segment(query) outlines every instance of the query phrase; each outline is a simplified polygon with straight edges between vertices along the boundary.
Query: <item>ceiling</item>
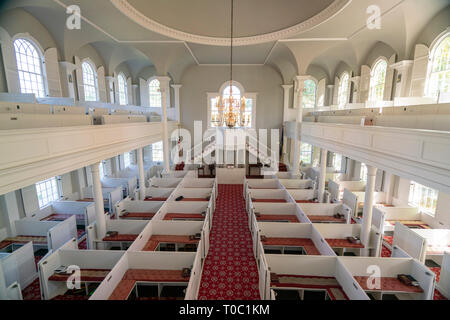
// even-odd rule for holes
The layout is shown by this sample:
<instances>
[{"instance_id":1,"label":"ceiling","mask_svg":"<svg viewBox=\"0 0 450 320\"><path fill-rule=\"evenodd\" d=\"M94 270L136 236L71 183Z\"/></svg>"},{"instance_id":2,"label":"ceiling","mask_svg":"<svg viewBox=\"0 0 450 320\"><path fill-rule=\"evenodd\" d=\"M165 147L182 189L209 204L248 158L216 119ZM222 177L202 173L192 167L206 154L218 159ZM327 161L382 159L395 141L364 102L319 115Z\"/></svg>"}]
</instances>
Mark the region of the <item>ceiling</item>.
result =
<instances>
[{"instance_id":1,"label":"ceiling","mask_svg":"<svg viewBox=\"0 0 450 320\"><path fill-rule=\"evenodd\" d=\"M2 10L24 10L42 24L49 32L60 50L60 59L68 61L82 50L95 50L104 62L107 74L112 75L118 66L126 65L132 74L134 81L151 67L159 74L168 74L179 82L185 69L192 65L228 65L230 58L229 42L230 22L230 1L222 0L26 0L3 1ZM335 70L344 62L357 72L375 45L380 42L389 47L398 54L398 59L410 59L415 42L424 28L435 15L450 4L448 0L235 0L235 36L233 58L235 64L272 66L280 72L285 82L290 82L294 75L307 73L311 66L322 69L329 79L333 79ZM81 31L71 31L65 28L66 8L71 5L77 5L81 8L82 26ZM369 30L366 25L368 17L367 8L374 3L380 8L382 23L381 30Z\"/></svg>"}]
</instances>

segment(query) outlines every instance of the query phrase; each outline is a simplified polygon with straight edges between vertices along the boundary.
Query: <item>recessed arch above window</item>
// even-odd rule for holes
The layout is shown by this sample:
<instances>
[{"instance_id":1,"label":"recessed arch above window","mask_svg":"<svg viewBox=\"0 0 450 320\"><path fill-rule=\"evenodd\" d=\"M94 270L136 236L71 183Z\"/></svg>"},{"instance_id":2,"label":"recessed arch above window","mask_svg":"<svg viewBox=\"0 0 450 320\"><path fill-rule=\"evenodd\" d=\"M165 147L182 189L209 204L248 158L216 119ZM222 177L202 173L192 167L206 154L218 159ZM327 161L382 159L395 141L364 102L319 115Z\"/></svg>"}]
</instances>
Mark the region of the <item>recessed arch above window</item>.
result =
<instances>
[{"instance_id":1,"label":"recessed arch above window","mask_svg":"<svg viewBox=\"0 0 450 320\"><path fill-rule=\"evenodd\" d=\"M384 91L386 78L387 66L387 61L381 57L374 65L371 71L370 84L369 101L382 101L384 96Z\"/></svg>"},{"instance_id":2,"label":"recessed arch above window","mask_svg":"<svg viewBox=\"0 0 450 320\"><path fill-rule=\"evenodd\" d=\"M90 61L87 60L82 63L82 70L83 82L85 101L98 101L98 83L97 74L93 65Z\"/></svg>"},{"instance_id":3,"label":"recessed arch above window","mask_svg":"<svg viewBox=\"0 0 450 320\"><path fill-rule=\"evenodd\" d=\"M427 81L427 86L426 95L432 97L437 97L441 93L450 93L450 32L446 32L446 33L438 38L432 50L430 59L430 63Z\"/></svg>"},{"instance_id":4,"label":"recessed arch above window","mask_svg":"<svg viewBox=\"0 0 450 320\"><path fill-rule=\"evenodd\" d=\"M344 72L341 76L339 83L338 94L338 104L339 108L342 108L347 104L349 95L349 85L350 77L348 72Z\"/></svg>"},{"instance_id":5,"label":"recessed arch above window","mask_svg":"<svg viewBox=\"0 0 450 320\"><path fill-rule=\"evenodd\" d=\"M311 79L308 79L304 81L304 89L302 99L302 107L305 108L314 108L316 105L316 98L317 86L316 81L315 81Z\"/></svg>"},{"instance_id":6,"label":"recessed arch above window","mask_svg":"<svg viewBox=\"0 0 450 320\"><path fill-rule=\"evenodd\" d=\"M128 94L127 81L125 75L122 73L121 72L118 76L118 86L119 104L122 105L127 105L128 103Z\"/></svg>"},{"instance_id":7,"label":"recessed arch above window","mask_svg":"<svg viewBox=\"0 0 450 320\"><path fill-rule=\"evenodd\" d=\"M13 43L15 51L21 93L32 93L41 98L46 96L46 87L43 64L43 57L41 52L33 42L27 39L22 38L18 38Z\"/></svg>"},{"instance_id":8,"label":"recessed arch above window","mask_svg":"<svg viewBox=\"0 0 450 320\"><path fill-rule=\"evenodd\" d=\"M150 107L154 107L161 108L162 106L162 100L160 88L160 82L158 79L154 79L149 82L149 101Z\"/></svg>"}]
</instances>

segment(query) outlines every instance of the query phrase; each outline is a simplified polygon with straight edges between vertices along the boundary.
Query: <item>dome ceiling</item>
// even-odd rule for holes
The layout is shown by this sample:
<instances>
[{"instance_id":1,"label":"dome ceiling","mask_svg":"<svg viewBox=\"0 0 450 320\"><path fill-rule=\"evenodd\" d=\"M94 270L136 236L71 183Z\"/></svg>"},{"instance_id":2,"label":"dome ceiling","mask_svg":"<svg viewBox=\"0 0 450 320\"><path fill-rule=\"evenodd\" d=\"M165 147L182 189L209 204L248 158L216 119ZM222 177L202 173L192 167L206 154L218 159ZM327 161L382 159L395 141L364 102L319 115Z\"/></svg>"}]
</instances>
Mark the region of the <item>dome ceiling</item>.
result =
<instances>
[{"instance_id":1,"label":"dome ceiling","mask_svg":"<svg viewBox=\"0 0 450 320\"><path fill-rule=\"evenodd\" d=\"M178 40L188 41L194 43L216 45L229 45L230 29L230 1L220 0L117 0L110 0L121 12L140 25L150 30ZM351 0L235 0L234 5L234 34L236 38L235 45L248 45L273 41L290 37L309 30L326 21L342 10Z\"/></svg>"}]
</instances>

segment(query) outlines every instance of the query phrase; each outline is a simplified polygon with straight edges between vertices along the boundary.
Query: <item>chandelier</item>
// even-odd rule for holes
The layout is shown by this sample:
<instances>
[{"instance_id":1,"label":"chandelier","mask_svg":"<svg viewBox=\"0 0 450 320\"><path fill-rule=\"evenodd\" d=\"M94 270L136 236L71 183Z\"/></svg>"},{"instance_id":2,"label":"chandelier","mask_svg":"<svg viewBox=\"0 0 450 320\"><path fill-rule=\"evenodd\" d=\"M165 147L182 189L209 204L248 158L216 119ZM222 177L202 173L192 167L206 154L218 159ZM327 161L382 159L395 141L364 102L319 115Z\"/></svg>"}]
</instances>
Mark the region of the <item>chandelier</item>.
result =
<instances>
[{"instance_id":1,"label":"chandelier","mask_svg":"<svg viewBox=\"0 0 450 320\"><path fill-rule=\"evenodd\" d=\"M214 115L212 121L215 125L217 127L225 126L229 128L242 127L248 126L251 120L249 115L245 116L246 98L243 96L239 99L233 96L232 87L233 89L233 42L234 6L234 0L231 0L231 24L230 47L230 86L229 84L230 91L228 96L224 95L216 97L215 105L219 113Z\"/></svg>"}]
</instances>

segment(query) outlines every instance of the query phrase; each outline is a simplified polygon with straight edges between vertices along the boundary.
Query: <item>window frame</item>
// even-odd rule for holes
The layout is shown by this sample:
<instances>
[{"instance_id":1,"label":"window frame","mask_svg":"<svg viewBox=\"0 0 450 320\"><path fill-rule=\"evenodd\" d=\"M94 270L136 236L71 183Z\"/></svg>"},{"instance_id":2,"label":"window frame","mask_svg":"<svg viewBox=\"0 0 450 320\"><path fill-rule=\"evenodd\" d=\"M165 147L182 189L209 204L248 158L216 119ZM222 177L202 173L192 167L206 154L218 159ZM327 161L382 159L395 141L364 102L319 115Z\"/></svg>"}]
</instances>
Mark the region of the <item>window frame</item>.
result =
<instances>
[{"instance_id":1,"label":"window frame","mask_svg":"<svg viewBox=\"0 0 450 320\"><path fill-rule=\"evenodd\" d=\"M342 73L340 78L339 79L338 97L337 102L339 110L344 108L347 103L348 105L350 90L350 76L349 72L346 71ZM343 86L343 82L344 78L347 78L346 83L347 84L345 88L345 102L343 103L341 103L341 98L343 95L342 89L343 90L344 89Z\"/></svg>"},{"instance_id":2,"label":"window frame","mask_svg":"<svg viewBox=\"0 0 450 320\"><path fill-rule=\"evenodd\" d=\"M445 31L440 34L433 42L430 47L432 48L429 56L427 73L424 96L427 97L435 98L437 99L439 95L439 89L436 93L431 92L432 88L432 78L433 74L440 73L450 73L450 62L449 65L449 69L437 72L433 72L434 67L434 63L437 51L447 38L450 37L450 26ZM449 84L449 93L450 91L450 82ZM449 54L449 60L450 58L450 52Z\"/></svg>"},{"instance_id":3,"label":"window frame","mask_svg":"<svg viewBox=\"0 0 450 320\"><path fill-rule=\"evenodd\" d=\"M43 98L49 96L48 88L47 77L45 65L45 61L44 50L37 41L28 34L17 34L12 40L14 52L14 56L16 63L17 76L18 78L19 91L24 94L34 94L38 98ZM17 52L15 43L20 40L24 41L30 44L32 48L36 51L39 60L40 74L19 69L19 64L17 58L18 52ZM21 72L35 75L39 75L41 80L43 89L42 90L43 96L39 96L36 92L23 92L23 88L21 84L22 80L20 76Z\"/></svg>"},{"instance_id":4,"label":"window frame","mask_svg":"<svg viewBox=\"0 0 450 320\"><path fill-rule=\"evenodd\" d=\"M408 199L408 203L410 206L418 208L419 212L425 214L426 214L434 218L436 214L437 203L439 198L439 191L435 189L426 186L418 183L414 181L410 181L410 187ZM419 199L419 203L415 202L416 201L415 196L415 192L418 191L414 189L417 187L418 188L426 189L428 193L429 192L435 193L436 195L435 199L431 199L436 202L435 203L431 209L422 206L421 203L424 199ZM422 192L419 197L424 195ZM413 191L412 195L411 191Z\"/></svg>"},{"instance_id":5,"label":"window frame","mask_svg":"<svg viewBox=\"0 0 450 320\"><path fill-rule=\"evenodd\" d=\"M152 162L155 162L160 163L164 162L164 152L163 141L158 141L152 144L151 145L151 152ZM160 152L160 156L161 157L157 158L162 160L155 160L155 158L154 154L156 150L159 154ZM158 145L158 147L159 148L155 149L154 145ZM159 147L160 144L160 149Z\"/></svg>"},{"instance_id":6,"label":"window frame","mask_svg":"<svg viewBox=\"0 0 450 320\"><path fill-rule=\"evenodd\" d=\"M117 79L117 89L119 101L119 105L128 105L129 103L128 90L128 86L127 79L124 74L122 72L118 74ZM122 89L121 86L121 80L123 83L123 87ZM123 94L124 101L122 101L122 96ZM123 88L123 92L122 91Z\"/></svg>"},{"instance_id":7,"label":"window frame","mask_svg":"<svg viewBox=\"0 0 450 320\"><path fill-rule=\"evenodd\" d=\"M123 155L123 159L124 169L125 169L131 166L132 164L131 153L129 152L125 152Z\"/></svg>"},{"instance_id":8,"label":"window frame","mask_svg":"<svg viewBox=\"0 0 450 320\"><path fill-rule=\"evenodd\" d=\"M42 209L49 205L51 202L56 201L60 199L62 195L60 183L60 177L56 176L58 177L54 177L40 181L35 184L36 193L38 201L39 208ZM46 195L45 199L42 198L42 194L44 191ZM50 190L52 194L48 194ZM47 185L48 182L51 185Z\"/></svg>"},{"instance_id":9,"label":"window frame","mask_svg":"<svg viewBox=\"0 0 450 320\"><path fill-rule=\"evenodd\" d=\"M381 57L376 60L376 61L373 65L373 66L371 70L369 84L369 94L368 101L378 102L384 100L385 87L386 83L386 79L388 67L388 61L385 57ZM385 64L384 74L384 78L382 82L379 82L375 84L373 82L376 78L375 72L377 71L381 64ZM379 88L382 84L381 98L375 97L374 99L374 91L375 93L378 86Z\"/></svg>"},{"instance_id":10,"label":"window frame","mask_svg":"<svg viewBox=\"0 0 450 320\"><path fill-rule=\"evenodd\" d=\"M315 108L317 105L317 93L318 83L315 79L312 78L304 80L304 86L302 98L302 108L305 109L315 109ZM308 107L305 106L305 98L306 88L306 84L307 82L315 84L314 85L314 93L313 95L311 94L310 96L314 96L314 102L312 106Z\"/></svg>"},{"instance_id":11,"label":"window frame","mask_svg":"<svg viewBox=\"0 0 450 320\"><path fill-rule=\"evenodd\" d=\"M83 84L84 97L84 101L91 102L98 102L99 100L98 76L96 68L94 63L89 59L84 59L81 64L82 68L81 67ZM86 83L85 70L84 66L90 66L88 67L92 70L93 76L93 86L92 84L88 84ZM95 94L95 100L93 100L87 99L86 87L93 88L94 88Z\"/></svg>"},{"instance_id":12,"label":"window frame","mask_svg":"<svg viewBox=\"0 0 450 320\"><path fill-rule=\"evenodd\" d=\"M163 107L162 102L161 83L161 81L155 77L153 77L148 80L148 82L147 89L149 97L149 107L154 108L161 108ZM152 83L154 83L156 82L158 83L157 92L152 92L151 87L152 89ZM152 96L155 100L156 96L159 98L159 105L152 105Z\"/></svg>"},{"instance_id":13,"label":"window frame","mask_svg":"<svg viewBox=\"0 0 450 320\"><path fill-rule=\"evenodd\" d=\"M306 165L308 165L312 164L313 158L313 150L314 152L313 145L312 145L308 143L301 142L300 149L300 163L302 163ZM308 162L304 161L303 160L305 155L308 155L309 159L309 161ZM309 150L305 150L304 147L305 146L309 146Z\"/></svg>"}]
</instances>

